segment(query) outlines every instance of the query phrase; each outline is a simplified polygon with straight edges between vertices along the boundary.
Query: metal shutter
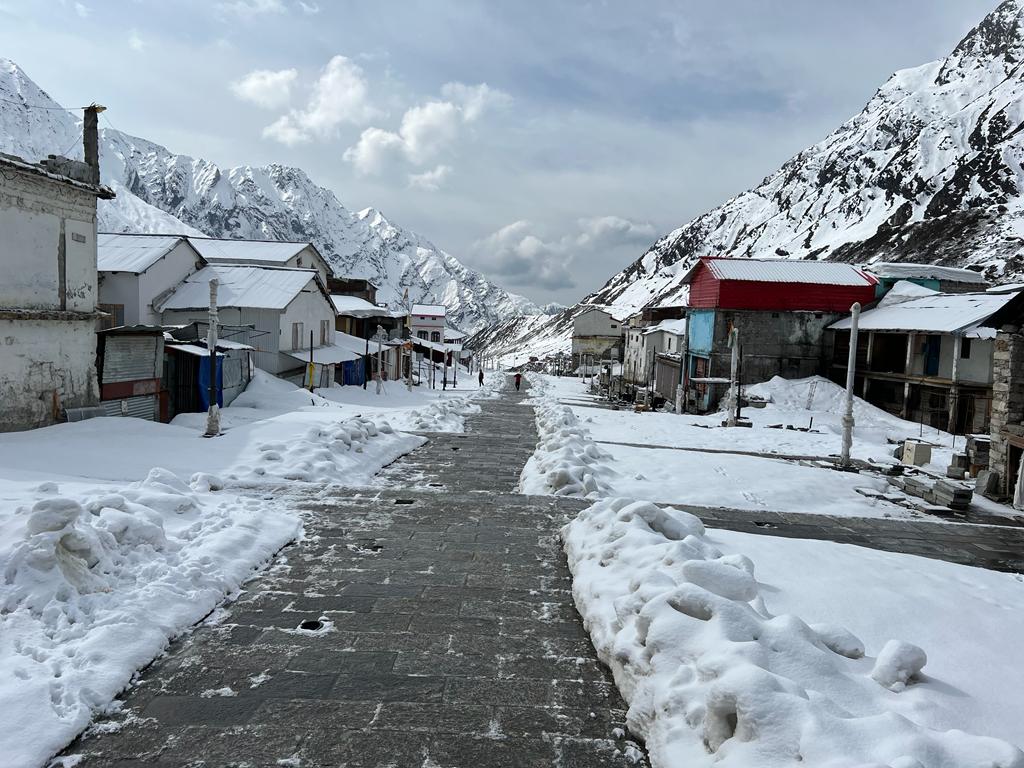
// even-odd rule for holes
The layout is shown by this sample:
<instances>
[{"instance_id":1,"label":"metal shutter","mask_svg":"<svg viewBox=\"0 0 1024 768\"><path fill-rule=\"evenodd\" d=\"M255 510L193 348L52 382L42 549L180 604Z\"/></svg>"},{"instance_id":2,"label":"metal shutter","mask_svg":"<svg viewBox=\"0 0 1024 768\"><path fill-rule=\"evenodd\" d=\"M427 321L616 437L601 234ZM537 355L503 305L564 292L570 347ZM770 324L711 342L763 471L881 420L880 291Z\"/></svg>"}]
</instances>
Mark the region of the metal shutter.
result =
<instances>
[{"instance_id":1,"label":"metal shutter","mask_svg":"<svg viewBox=\"0 0 1024 768\"><path fill-rule=\"evenodd\" d=\"M155 336L133 336L128 335L107 337L103 357L103 384L109 383L159 378L160 374L156 360L158 340Z\"/></svg>"}]
</instances>

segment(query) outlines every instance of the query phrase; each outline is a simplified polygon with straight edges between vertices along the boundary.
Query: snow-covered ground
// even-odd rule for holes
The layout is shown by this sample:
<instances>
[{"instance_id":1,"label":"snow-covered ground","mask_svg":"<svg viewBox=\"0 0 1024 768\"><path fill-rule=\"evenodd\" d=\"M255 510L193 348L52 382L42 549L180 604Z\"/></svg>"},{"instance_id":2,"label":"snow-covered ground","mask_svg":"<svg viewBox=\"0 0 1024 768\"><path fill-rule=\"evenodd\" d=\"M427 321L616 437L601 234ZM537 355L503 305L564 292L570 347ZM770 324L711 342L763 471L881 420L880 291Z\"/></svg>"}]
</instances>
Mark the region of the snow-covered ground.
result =
<instances>
[{"instance_id":1,"label":"snow-covered ground","mask_svg":"<svg viewBox=\"0 0 1024 768\"><path fill-rule=\"evenodd\" d=\"M707 531L693 515L645 502L616 499L597 502L563 530L576 603L601 657L612 669L629 708L629 726L645 739L655 768L695 768L715 765L747 768L887 766L897 768L1021 768L1024 755L1014 744L1024 744L1024 666L1019 640L1024 629L1024 581L1020 577L915 557L822 542Z\"/></svg>"},{"instance_id":2,"label":"snow-covered ground","mask_svg":"<svg viewBox=\"0 0 1024 768\"><path fill-rule=\"evenodd\" d=\"M746 408L743 414L753 422L753 428L722 428L723 414L701 416L656 412L642 413L598 407L579 378L536 377L534 401L542 414L552 409L571 413L580 430L595 444L589 453L588 474L610 494L662 502L748 509L766 509L863 517L909 517L915 514L906 508L858 493L856 489L891 490L884 479L876 476L849 474L774 458L770 454L823 458L838 455L841 437L840 421L842 390L830 381L818 378L790 381L779 379L747 388L748 393L772 399L764 408ZM952 454L953 436L899 419L857 398L855 405L854 457L884 465L897 462L892 454L897 442L909 436L934 442L932 461L926 468L943 474ZM548 439L557 455L531 462L524 474L523 490L533 493L551 492L552 469L566 472L566 441L557 436ZM804 428L811 424L817 433L785 429L786 425ZM581 444L582 435L576 434L571 444ZM604 458L596 461L595 449ZM744 453L767 454L747 457ZM963 437L956 444L962 449Z\"/></svg>"},{"instance_id":3,"label":"snow-covered ground","mask_svg":"<svg viewBox=\"0 0 1024 768\"><path fill-rule=\"evenodd\" d=\"M160 654L170 640L209 613L285 544L301 535L301 519L288 509L287 496L317 483L364 485L383 467L425 440L396 430L461 431L463 416L480 408L468 398L489 395L504 377L493 376L484 387L444 392L417 387L412 393L393 381L382 396L352 386L311 393L258 371L248 390L222 412L223 435L208 440L200 437L206 418L200 414L181 415L170 426L129 418L105 418L0 436L0 711L5 713L0 736L0 763L13 766L39 766L66 744L127 685L135 671Z\"/></svg>"},{"instance_id":4,"label":"snow-covered ground","mask_svg":"<svg viewBox=\"0 0 1024 768\"><path fill-rule=\"evenodd\" d=\"M577 605L601 657L611 668L628 704L630 727L646 740L655 768L825 766L887 766L891 768L1024 768L1024 654L1018 641L1024 631L1024 577L841 544L704 529L698 518L652 501L779 509L841 515L900 514L899 508L878 509L852 489L873 480L772 458L622 446L613 443L827 456L839 449L837 388L826 383L773 381L750 389L774 400L765 409L748 409L754 428L720 429L721 415L698 417L601 409L586 394L579 380L532 376L540 441L521 478L524 492L581 495L596 502L562 530ZM918 435L920 429L858 401L854 456L884 463L892 462L889 440ZM774 423L806 426L811 417L822 435L767 428ZM947 446L951 436L932 433L931 437Z\"/></svg>"}]
</instances>

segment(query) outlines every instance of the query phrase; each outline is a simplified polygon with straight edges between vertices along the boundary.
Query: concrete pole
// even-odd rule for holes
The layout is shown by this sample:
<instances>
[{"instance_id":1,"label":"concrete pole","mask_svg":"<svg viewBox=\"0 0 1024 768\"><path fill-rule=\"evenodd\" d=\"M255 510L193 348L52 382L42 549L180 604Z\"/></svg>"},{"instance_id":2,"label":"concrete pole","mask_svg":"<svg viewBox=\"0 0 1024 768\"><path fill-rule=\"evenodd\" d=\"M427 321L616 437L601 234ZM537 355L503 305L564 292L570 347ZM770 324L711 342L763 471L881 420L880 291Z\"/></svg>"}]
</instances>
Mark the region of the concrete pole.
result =
<instances>
[{"instance_id":1,"label":"concrete pole","mask_svg":"<svg viewBox=\"0 0 1024 768\"><path fill-rule=\"evenodd\" d=\"M208 396L209 400L206 429L204 436L209 437L217 436L220 432L220 426L219 407L217 403L216 375L217 367L217 342L218 328L217 296L218 284L217 279L210 279L209 284L209 315L207 345L209 360Z\"/></svg>"},{"instance_id":2,"label":"concrete pole","mask_svg":"<svg viewBox=\"0 0 1024 768\"><path fill-rule=\"evenodd\" d=\"M382 376L383 370L383 348L382 341L386 336L382 327L378 324L375 338L378 344L377 357L378 361L377 370L376 393L378 395L382 394L383 388Z\"/></svg>"},{"instance_id":3,"label":"concrete pole","mask_svg":"<svg viewBox=\"0 0 1024 768\"><path fill-rule=\"evenodd\" d=\"M841 454L841 466L849 468L854 423L853 408L853 392L857 358L857 344L859 317L861 308L860 303L854 303L851 308L851 319L850 338L844 411L841 421L843 428Z\"/></svg>"},{"instance_id":4,"label":"concrete pole","mask_svg":"<svg viewBox=\"0 0 1024 768\"><path fill-rule=\"evenodd\" d=\"M949 414L947 426L947 430L951 435L956 435L956 428L959 393L959 362L962 351L962 335L956 333L954 340L952 366L951 385L949 403Z\"/></svg>"},{"instance_id":5,"label":"concrete pole","mask_svg":"<svg viewBox=\"0 0 1024 768\"><path fill-rule=\"evenodd\" d=\"M730 332L731 352L730 393L729 410L727 420L727 426L731 427L735 427L737 423L736 416L739 399L739 383L738 379L739 357L739 330L735 328Z\"/></svg>"}]
</instances>

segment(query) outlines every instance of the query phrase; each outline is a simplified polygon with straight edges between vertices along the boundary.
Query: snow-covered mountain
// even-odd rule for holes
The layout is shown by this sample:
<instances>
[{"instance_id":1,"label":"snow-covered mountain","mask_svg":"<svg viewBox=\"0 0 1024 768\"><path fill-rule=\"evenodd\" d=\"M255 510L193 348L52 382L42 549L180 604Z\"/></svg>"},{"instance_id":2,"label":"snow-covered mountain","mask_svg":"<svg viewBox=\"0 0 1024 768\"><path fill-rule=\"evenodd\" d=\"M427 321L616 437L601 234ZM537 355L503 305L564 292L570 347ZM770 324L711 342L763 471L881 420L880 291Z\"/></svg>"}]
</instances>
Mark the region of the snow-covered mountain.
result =
<instances>
[{"instance_id":1,"label":"snow-covered mountain","mask_svg":"<svg viewBox=\"0 0 1024 768\"><path fill-rule=\"evenodd\" d=\"M1006 0L966 36L946 58L893 74L859 113L822 141L795 156L758 185L660 238L648 251L581 303L637 308L656 303L677 303L686 298L679 278L702 255L837 260L862 263L882 260L931 263L975 269L996 283L1024 278L1024 1ZM554 317L544 328L529 327L528 338L559 337L565 344L567 324L579 305ZM515 318L487 332L510 347L527 341L517 329L523 323Z\"/></svg>"},{"instance_id":2,"label":"snow-covered mountain","mask_svg":"<svg viewBox=\"0 0 1024 768\"><path fill-rule=\"evenodd\" d=\"M444 303L453 324L471 332L503 318L541 311L526 298L505 291L419 235L395 225L373 208L354 213L345 208L331 191L314 183L301 169L277 165L223 169L206 160L173 153L161 145L109 128L101 130L101 170L104 182L115 188L116 200L99 204L100 228L109 231L163 232L200 232L217 237L313 241L338 275L368 278L379 287L378 300L398 304L407 288L411 302ZM36 161L51 153L81 158L81 117L64 110L12 61L0 58L0 150Z\"/></svg>"}]
</instances>

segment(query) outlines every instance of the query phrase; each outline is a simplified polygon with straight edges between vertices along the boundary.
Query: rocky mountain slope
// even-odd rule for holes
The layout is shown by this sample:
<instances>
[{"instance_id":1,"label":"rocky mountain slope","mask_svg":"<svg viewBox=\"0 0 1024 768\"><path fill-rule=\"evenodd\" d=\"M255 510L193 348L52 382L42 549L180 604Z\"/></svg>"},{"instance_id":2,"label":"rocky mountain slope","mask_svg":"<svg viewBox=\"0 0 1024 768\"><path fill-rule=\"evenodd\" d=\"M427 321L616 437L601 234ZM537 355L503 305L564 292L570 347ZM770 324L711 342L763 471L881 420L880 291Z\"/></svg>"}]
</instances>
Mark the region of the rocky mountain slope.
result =
<instances>
[{"instance_id":1,"label":"rocky mountain slope","mask_svg":"<svg viewBox=\"0 0 1024 768\"><path fill-rule=\"evenodd\" d=\"M380 287L378 298L397 306L407 288L412 302L442 303L448 307L451 323L471 332L503 318L541 311L527 299L503 290L421 236L397 226L371 208L354 214L342 205L333 192L314 183L301 169L277 165L223 169L208 161L174 153L157 144L108 128L101 130L101 169L104 181L115 188L117 199L100 205L100 228L109 231L168 232L201 232L215 237L307 240L315 243L338 275L366 277ZM52 153L81 158L81 116L64 110L11 61L0 58L0 150L34 161Z\"/></svg>"},{"instance_id":2,"label":"rocky mountain slope","mask_svg":"<svg viewBox=\"0 0 1024 768\"><path fill-rule=\"evenodd\" d=\"M851 262L894 261L924 262L975 269L997 283L1024 278L1024 2L1006 0L973 29L946 58L893 74L860 112L822 141L792 158L755 188L741 194L659 239L645 254L580 303L634 307L685 300L679 277L702 255L838 260ZM543 328L530 327L528 336L566 338L566 327L580 305L551 319ZM489 337L511 347L523 342L516 319L488 331Z\"/></svg>"}]
</instances>

